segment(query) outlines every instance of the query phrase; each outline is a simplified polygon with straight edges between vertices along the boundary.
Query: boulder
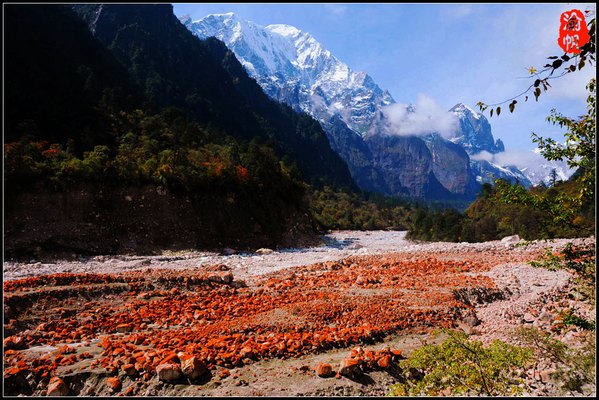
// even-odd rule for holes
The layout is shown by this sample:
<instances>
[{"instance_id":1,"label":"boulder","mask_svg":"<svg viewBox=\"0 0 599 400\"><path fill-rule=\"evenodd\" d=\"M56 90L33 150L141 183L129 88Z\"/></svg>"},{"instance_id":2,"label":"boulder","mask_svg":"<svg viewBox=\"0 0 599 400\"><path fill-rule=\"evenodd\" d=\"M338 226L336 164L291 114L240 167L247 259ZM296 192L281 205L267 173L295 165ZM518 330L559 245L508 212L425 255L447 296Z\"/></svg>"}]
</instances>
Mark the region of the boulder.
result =
<instances>
[{"instance_id":1,"label":"boulder","mask_svg":"<svg viewBox=\"0 0 599 400\"><path fill-rule=\"evenodd\" d=\"M184 375L188 378L193 380L198 378L205 374L207 370L206 366L202 360L195 356L180 356L181 364L181 370Z\"/></svg>"},{"instance_id":2,"label":"boulder","mask_svg":"<svg viewBox=\"0 0 599 400\"><path fill-rule=\"evenodd\" d=\"M355 359L349 358L348 359L344 359L341 361L339 371L338 371L340 375L352 377L360 372L359 365L359 361Z\"/></svg>"},{"instance_id":3,"label":"boulder","mask_svg":"<svg viewBox=\"0 0 599 400\"><path fill-rule=\"evenodd\" d=\"M261 248L255 251L257 252L255 253L260 254L270 254L274 252L272 249L265 248Z\"/></svg>"},{"instance_id":4,"label":"boulder","mask_svg":"<svg viewBox=\"0 0 599 400\"><path fill-rule=\"evenodd\" d=\"M58 377L54 377L50 379L50 381L47 390L47 396L65 396L69 394L69 390L68 387L62 379Z\"/></svg>"},{"instance_id":5,"label":"boulder","mask_svg":"<svg viewBox=\"0 0 599 400\"><path fill-rule=\"evenodd\" d=\"M159 381L174 381L182 378L182 374L181 369L178 365L172 364L161 364L156 367L156 371Z\"/></svg>"},{"instance_id":6,"label":"boulder","mask_svg":"<svg viewBox=\"0 0 599 400\"><path fill-rule=\"evenodd\" d=\"M334 375L333 373L333 369L331 365L327 363L321 363L316 367L315 371L317 375L317 376L325 378Z\"/></svg>"},{"instance_id":7,"label":"boulder","mask_svg":"<svg viewBox=\"0 0 599 400\"><path fill-rule=\"evenodd\" d=\"M519 235L513 235L511 236L507 236L501 239L501 242L505 244L513 244L517 243L521 241L521 237L520 239Z\"/></svg>"}]
</instances>

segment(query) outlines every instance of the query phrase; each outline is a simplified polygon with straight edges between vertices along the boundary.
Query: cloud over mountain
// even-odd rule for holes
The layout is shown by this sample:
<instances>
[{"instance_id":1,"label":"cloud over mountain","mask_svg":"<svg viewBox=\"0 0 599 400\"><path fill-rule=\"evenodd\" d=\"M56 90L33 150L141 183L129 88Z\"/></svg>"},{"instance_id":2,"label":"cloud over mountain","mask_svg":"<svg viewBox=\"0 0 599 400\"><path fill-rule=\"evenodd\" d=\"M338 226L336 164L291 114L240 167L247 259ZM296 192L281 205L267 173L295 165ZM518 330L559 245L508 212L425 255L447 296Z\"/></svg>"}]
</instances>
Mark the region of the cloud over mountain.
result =
<instances>
[{"instance_id":1,"label":"cloud over mountain","mask_svg":"<svg viewBox=\"0 0 599 400\"><path fill-rule=\"evenodd\" d=\"M459 122L457 117L453 114L448 112L437 104L435 100L424 94L419 94L415 105L393 104L383 107L382 111L384 115L388 134L394 134L402 136L420 136L430 134L435 132L446 138L450 137L452 133L459 129Z\"/></svg>"}]
</instances>

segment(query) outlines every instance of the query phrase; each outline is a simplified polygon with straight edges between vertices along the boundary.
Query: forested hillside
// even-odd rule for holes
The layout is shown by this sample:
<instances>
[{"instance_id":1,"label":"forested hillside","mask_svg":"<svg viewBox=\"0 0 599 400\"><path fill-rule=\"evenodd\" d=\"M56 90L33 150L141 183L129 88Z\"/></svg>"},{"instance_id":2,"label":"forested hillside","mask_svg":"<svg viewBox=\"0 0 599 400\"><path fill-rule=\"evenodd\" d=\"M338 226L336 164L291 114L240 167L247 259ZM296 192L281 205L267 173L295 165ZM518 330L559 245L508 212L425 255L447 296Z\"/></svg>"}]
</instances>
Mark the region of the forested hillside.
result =
<instances>
[{"instance_id":1,"label":"forested hillside","mask_svg":"<svg viewBox=\"0 0 599 400\"><path fill-rule=\"evenodd\" d=\"M171 6L81 6L78 10L91 12L97 25L89 28L68 6L36 6L14 5L6 7L7 35L5 39L7 84L6 97L6 131L4 148L8 253L19 254L37 249L70 248L78 252L149 250L153 243L143 243L142 236L162 247L250 246L283 244L316 233L305 197L306 183L353 188L347 166L331 149L318 123L268 99L221 43L213 40L204 42L192 36L172 14ZM72 192L85 191L93 198L120 194L128 198L127 189L155 187L190 203L192 219L174 216L166 221L158 217L169 205L153 208L151 198L136 207L145 207L143 216L131 213L115 219L111 209L134 207L129 203L80 204ZM67 229L57 234L51 226L67 226L74 207L87 207L88 214L100 216L85 223L95 225L95 230ZM164 222L163 231L178 225L178 233L157 239L149 227L136 229L148 218ZM24 204L40 206L45 223L25 215ZM76 235L90 235L92 231L108 234L105 241L95 237L88 249ZM62 195L64 200L50 207L45 196ZM205 230L189 229L191 223Z\"/></svg>"}]
</instances>

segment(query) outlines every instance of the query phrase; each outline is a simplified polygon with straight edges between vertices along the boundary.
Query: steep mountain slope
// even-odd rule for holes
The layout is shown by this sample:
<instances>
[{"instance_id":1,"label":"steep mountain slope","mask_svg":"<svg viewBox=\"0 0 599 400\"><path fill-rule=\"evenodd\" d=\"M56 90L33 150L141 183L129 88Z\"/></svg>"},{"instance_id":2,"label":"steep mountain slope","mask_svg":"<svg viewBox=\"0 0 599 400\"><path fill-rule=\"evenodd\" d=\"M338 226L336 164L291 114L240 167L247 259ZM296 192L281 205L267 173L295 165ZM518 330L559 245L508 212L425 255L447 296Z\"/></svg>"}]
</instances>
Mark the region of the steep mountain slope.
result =
<instances>
[{"instance_id":1,"label":"steep mountain slope","mask_svg":"<svg viewBox=\"0 0 599 400\"><path fill-rule=\"evenodd\" d=\"M5 252L11 257L136 252L144 253L173 249L236 247L249 248L298 245L298 240L315 239L316 225L306 200L304 180L323 184L352 186L352 181L344 162L331 150L323 130L314 119L270 100L219 40L201 41L191 35L173 15L171 5L113 6L76 6L80 14L73 13L71 6L10 4L5 7L5 29L6 67L4 168L6 237Z\"/></svg>"},{"instance_id":2,"label":"steep mountain slope","mask_svg":"<svg viewBox=\"0 0 599 400\"><path fill-rule=\"evenodd\" d=\"M208 16L198 21L193 21L188 17L181 17L181 22L198 37L203 38L214 36L223 41L238 57L251 76L255 78L269 96L311 114L320 120L327 120L334 115L339 115L350 128L361 134L367 131L377 110L384 106L395 102L390 94L377 86L370 76L362 72L354 72L322 46L313 36L294 27L280 24L263 27L242 19L232 13Z\"/></svg>"},{"instance_id":3,"label":"steep mountain slope","mask_svg":"<svg viewBox=\"0 0 599 400\"><path fill-rule=\"evenodd\" d=\"M411 155L395 148L398 143L407 143L405 139L377 138L378 135L395 136L395 132L384 124L385 107L396 102L388 93L379 88L367 74L353 71L328 51L309 34L287 25L271 25L264 27L238 17L232 13L211 15L193 22L188 16L180 17L181 22L198 37L203 38L214 36L222 40L232 50L251 76L256 80L270 97L307 112L319 120L326 132L332 147L347 162L355 182L363 189L392 195L423 196L462 196L473 198L481 184L499 177L529 185L528 178L515 168L470 159L471 155L484 151L494 154L505 151L502 140L494 141L490 125L485 117L460 103L449 111L457 119L459 128L449 141L434 133L425 138L413 137L410 141L412 150L422 149ZM414 161L403 157L421 157L419 168L412 168L410 173L396 173L402 166L411 165ZM407 106L407 113L416 112L413 106ZM381 143L388 143L392 148L384 147ZM422 151L424 143L429 152ZM437 190L439 186L447 190ZM435 161L429 164L429 158Z\"/></svg>"},{"instance_id":4,"label":"steep mountain slope","mask_svg":"<svg viewBox=\"0 0 599 400\"><path fill-rule=\"evenodd\" d=\"M109 5L79 5L73 7L86 21L91 32L110 50L152 101L161 106L175 106L183 109L200 122L215 125L235 136L247 139L259 136L272 140L282 156L287 155L298 162L299 168L307 181L314 184L328 183L352 188L353 183L347 167L339 156L331 150L322 128L307 117L295 115L290 109L269 99L255 82L249 78L239 63L223 44L215 39L200 41L181 25L173 13L171 5Z\"/></svg>"},{"instance_id":5,"label":"steep mountain slope","mask_svg":"<svg viewBox=\"0 0 599 400\"><path fill-rule=\"evenodd\" d=\"M111 143L113 139L110 133L109 120L103 115L118 109L125 109L141 105L141 92L129 79L127 72L114 58L88 31L85 26L68 7L47 5L28 6L24 5L12 5L5 8L4 44L5 66L5 142L17 140L24 135L35 135L50 141L64 141L71 138L78 152L91 149L94 145Z\"/></svg>"}]
</instances>

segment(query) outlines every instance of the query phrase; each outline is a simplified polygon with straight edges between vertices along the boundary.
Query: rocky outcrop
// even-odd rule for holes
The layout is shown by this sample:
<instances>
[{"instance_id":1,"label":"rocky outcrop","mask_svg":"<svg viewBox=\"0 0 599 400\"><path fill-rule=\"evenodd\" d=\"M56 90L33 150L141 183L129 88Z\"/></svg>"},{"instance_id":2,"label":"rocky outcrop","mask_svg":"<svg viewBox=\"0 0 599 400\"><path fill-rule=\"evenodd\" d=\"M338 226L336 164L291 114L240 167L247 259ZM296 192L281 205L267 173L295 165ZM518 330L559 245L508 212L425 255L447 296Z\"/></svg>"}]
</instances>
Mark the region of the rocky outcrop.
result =
<instances>
[{"instance_id":1,"label":"rocky outcrop","mask_svg":"<svg viewBox=\"0 0 599 400\"><path fill-rule=\"evenodd\" d=\"M484 151L491 153L497 153L505 150L503 144L499 139L496 143L492 134L491 127L486 117L481 114L476 112L462 103L458 103L448 111L453 112L458 117L460 128L455 134L455 138L454 142L460 145L470 154L475 154Z\"/></svg>"},{"instance_id":2,"label":"rocky outcrop","mask_svg":"<svg viewBox=\"0 0 599 400\"><path fill-rule=\"evenodd\" d=\"M430 135L425 142L431 153L432 159L432 170L435 176L442 186L453 194L462 195L470 195L477 192L479 188L476 183L472 174L469 157L465 150L460 146L444 139L438 135Z\"/></svg>"},{"instance_id":3,"label":"rocky outcrop","mask_svg":"<svg viewBox=\"0 0 599 400\"><path fill-rule=\"evenodd\" d=\"M390 194L394 194L389 188L385 180L385 172L379 166L375 165L372 152L368 145L358 133L349 128L345 122L337 115L329 119L327 123L322 123L332 148L336 152L345 160L349 168L352 177L358 186L364 190L381 193Z\"/></svg>"},{"instance_id":4,"label":"rocky outcrop","mask_svg":"<svg viewBox=\"0 0 599 400\"><path fill-rule=\"evenodd\" d=\"M385 172L384 179L391 193L417 197L438 198L446 198L452 195L438 180L433 171L433 157L425 142L421 138L410 136L392 136L374 135L368 137L366 141L373 155L374 164Z\"/></svg>"}]
</instances>

